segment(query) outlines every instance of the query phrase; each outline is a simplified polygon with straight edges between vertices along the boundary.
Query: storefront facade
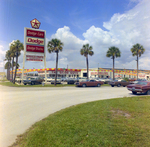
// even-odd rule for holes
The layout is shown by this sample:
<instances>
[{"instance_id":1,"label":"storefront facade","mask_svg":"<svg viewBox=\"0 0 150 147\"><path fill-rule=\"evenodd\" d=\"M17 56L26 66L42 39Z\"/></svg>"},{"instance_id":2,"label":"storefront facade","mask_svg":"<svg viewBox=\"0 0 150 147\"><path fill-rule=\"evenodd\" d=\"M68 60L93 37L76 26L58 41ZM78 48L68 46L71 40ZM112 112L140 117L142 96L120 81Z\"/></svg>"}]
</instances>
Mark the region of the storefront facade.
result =
<instances>
[{"instance_id":1,"label":"storefront facade","mask_svg":"<svg viewBox=\"0 0 150 147\"><path fill-rule=\"evenodd\" d=\"M87 70L85 69L68 69L58 68L57 72L57 76L60 77L69 77L73 78L80 77L87 77ZM96 77L103 78L113 78L113 70L110 68L91 68L93 69L89 69L89 78L98 78ZM55 75L55 68L47 68L45 69L26 69L25 72L26 75L30 75L30 73L34 73L34 72L38 74L38 76L40 76L44 77L45 75L45 70L46 72L47 77L54 77ZM115 69L115 78L125 78L123 77L132 78L137 78L137 75L136 70L128 69ZM139 70L138 78L143 79L149 79L150 77L150 71L148 70ZM18 70L18 75L21 74L21 70Z\"/></svg>"}]
</instances>

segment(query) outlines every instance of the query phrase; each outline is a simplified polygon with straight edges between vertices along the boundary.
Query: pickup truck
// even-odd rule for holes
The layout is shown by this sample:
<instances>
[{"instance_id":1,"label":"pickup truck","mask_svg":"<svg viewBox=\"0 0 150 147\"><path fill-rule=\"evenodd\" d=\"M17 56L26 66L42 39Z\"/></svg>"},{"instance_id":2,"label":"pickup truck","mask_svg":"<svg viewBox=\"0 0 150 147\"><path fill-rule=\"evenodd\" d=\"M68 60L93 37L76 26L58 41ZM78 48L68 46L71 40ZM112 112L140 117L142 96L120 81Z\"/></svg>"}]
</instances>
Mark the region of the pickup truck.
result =
<instances>
[{"instance_id":1,"label":"pickup truck","mask_svg":"<svg viewBox=\"0 0 150 147\"><path fill-rule=\"evenodd\" d=\"M41 77L35 77L37 76L33 77L27 77L27 78L23 80L23 83L24 85L29 84L33 85L38 84L43 84L41 83L45 80Z\"/></svg>"}]
</instances>

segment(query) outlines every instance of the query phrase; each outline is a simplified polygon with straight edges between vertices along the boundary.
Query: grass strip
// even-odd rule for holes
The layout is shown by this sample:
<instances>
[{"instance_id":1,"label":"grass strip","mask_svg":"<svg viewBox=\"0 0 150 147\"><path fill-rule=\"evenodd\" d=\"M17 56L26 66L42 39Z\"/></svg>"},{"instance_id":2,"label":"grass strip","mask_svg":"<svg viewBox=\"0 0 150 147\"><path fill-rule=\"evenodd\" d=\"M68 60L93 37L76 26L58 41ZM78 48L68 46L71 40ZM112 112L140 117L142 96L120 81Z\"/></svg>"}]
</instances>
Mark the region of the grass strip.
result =
<instances>
[{"instance_id":1,"label":"grass strip","mask_svg":"<svg viewBox=\"0 0 150 147\"><path fill-rule=\"evenodd\" d=\"M57 84L56 86L53 84L46 84L43 86L42 84L36 85L23 85L13 84L12 82L6 81L8 82L0 82L0 85L14 87L61 87L70 86L74 87L77 85L71 84ZM111 86L108 84L103 84L105 85L101 85L104 86Z\"/></svg>"},{"instance_id":2,"label":"grass strip","mask_svg":"<svg viewBox=\"0 0 150 147\"><path fill-rule=\"evenodd\" d=\"M36 123L29 129L23 134L18 136L17 141L10 147L132 147L130 146L142 147L140 146L149 147L150 145L150 96L139 96L137 97L125 98L96 101L83 104L75 105L71 107L62 110L50 115L46 118Z\"/></svg>"}]
</instances>

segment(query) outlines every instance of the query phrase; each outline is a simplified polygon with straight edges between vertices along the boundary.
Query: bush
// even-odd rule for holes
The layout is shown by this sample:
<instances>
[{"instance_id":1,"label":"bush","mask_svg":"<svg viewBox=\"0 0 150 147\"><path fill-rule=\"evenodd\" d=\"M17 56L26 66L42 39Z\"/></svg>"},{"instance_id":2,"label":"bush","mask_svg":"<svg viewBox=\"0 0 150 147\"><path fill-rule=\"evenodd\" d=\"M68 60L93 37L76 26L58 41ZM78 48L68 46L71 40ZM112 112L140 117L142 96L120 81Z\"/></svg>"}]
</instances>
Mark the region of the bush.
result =
<instances>
[{"instance_id":1,"label":"bush","mask_svg":"<svg viewBox=\"0 0 150 147\"><path fill-rule=\"evenodd\" d=\"M122 80L124 80L128 82L129 80L130 79L126 77Z\"/></svg>"}]
</instances>

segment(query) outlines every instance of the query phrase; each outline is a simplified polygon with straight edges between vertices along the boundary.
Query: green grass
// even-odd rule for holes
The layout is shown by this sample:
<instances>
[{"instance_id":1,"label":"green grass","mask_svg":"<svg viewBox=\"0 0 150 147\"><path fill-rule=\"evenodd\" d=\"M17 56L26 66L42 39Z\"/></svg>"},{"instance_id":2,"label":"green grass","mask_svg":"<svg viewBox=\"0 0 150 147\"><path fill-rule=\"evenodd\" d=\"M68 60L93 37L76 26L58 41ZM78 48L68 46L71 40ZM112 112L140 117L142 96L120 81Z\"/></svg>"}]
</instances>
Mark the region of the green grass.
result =
<instances>
[{"instance_id":1,"label":"green grass","mask_svg":"<svg viewBox=\"0 0 150 147\"><path fill-rule=\"evenodd\" d=\"M58 84L55 86L53 85L55 84L50 85L52 84L45 84L44 86L40 85L23 85L13 84L12 82L6 81L8 82L0 82L0 85L14 87L58 87L70 86L74 87L77 85L71 84ZM104 86L111 86L108 84L103 84L105 85L101 85Z\"/></svg>"},{"instance_id":2,"label":"green grass","mask_svg":"<svg viewBox=\"0 0 150 147\"><path fill-rule=\"evenodd\" d=\"M87 103L73 106L62 110L50 115L46 118L36 123L28 130L22 135L19 135L16 142L10 147L149 147L150 145L150 96L140 96L138 97L124 98L107 100L92 102Z\"/></svg>"}]
</instances>

